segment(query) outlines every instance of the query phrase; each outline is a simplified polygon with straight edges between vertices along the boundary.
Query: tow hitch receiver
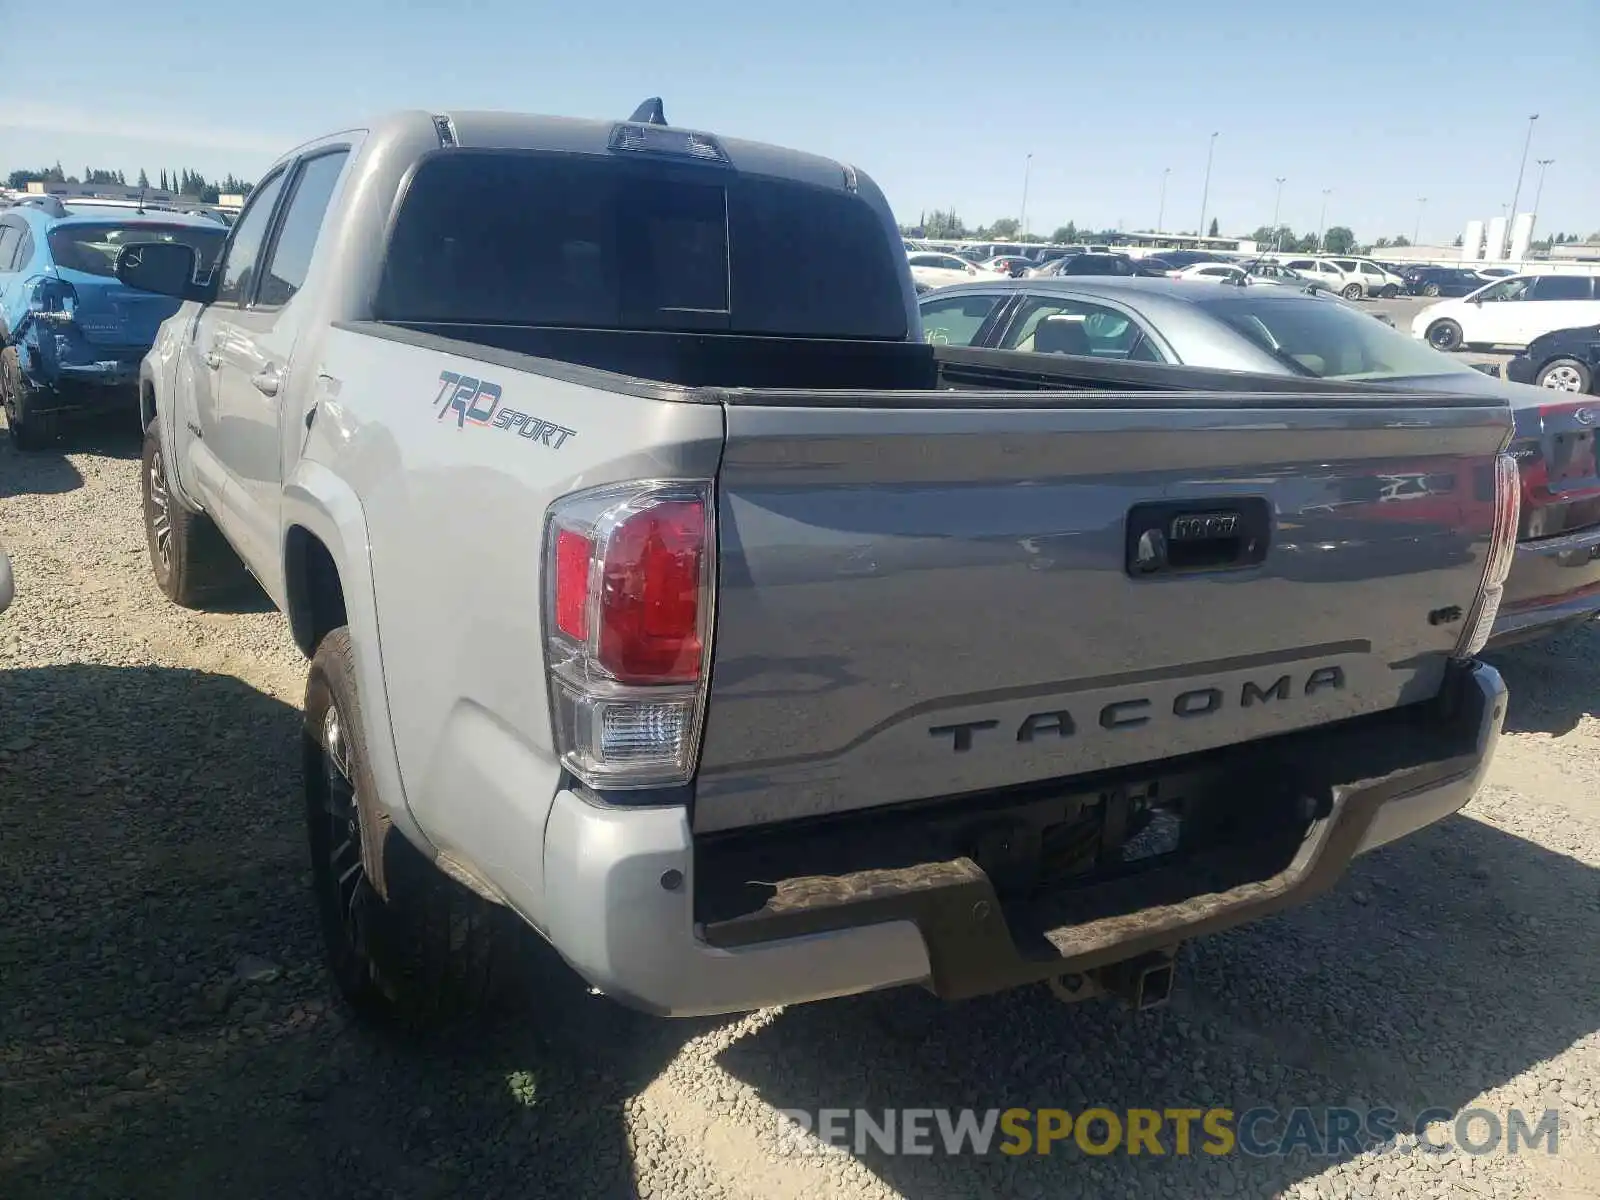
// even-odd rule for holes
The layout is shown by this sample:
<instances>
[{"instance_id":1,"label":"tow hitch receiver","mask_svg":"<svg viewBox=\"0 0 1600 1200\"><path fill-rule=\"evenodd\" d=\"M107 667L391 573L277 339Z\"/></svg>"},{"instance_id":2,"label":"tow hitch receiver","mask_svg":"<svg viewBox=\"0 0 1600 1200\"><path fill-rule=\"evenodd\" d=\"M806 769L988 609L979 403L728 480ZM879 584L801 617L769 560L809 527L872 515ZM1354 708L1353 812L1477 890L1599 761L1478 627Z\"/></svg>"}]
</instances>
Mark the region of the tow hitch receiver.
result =
<instances>
[{"instance_id":1,"label":"tow hitch receiver","mask_svg":"<svg viewBox=\"0 0 1600 1200\"><path fill-rule=\"evenodd\" d=\"M1071 1003L1107 995L1115 996L1139 1011L1161 1007L1170 999L1173 985L1176 947L1147 953L1131 959L1082 972L1070 973L1050 978L1047 982L1052 994L1061 1001Z\"/></svg>"}]
</instances>

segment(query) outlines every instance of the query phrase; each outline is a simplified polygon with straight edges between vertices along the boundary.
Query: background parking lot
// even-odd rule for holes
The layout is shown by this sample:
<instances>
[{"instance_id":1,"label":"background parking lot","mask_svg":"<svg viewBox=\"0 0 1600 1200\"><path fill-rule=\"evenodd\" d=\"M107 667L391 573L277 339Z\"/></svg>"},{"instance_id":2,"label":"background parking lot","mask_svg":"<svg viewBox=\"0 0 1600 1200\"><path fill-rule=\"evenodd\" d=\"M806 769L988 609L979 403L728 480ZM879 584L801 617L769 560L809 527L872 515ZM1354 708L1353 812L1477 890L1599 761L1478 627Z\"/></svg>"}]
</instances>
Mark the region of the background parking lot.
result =
<instances>
[{"instance_id":1,"label":"background parking lot","mask_svg":"<svg viewBox=\"0 0 1600 1200\"><path fill-rule=\"evenodd\" d=\"M1062 1007L1042 987L949 1007L905 991L724 1020L666 1023L632 1016L585 991L533 952L517 1010L422 1046L351 1025L328 994L309 895L298 786L298 711L305 666L264 598L226 613L188 614L162 601L149 576L138 498L138 437L131 432L70 437L58 453L21 457L0 446L0 536L15 558L19 599L0 624L0 1194L8 1198L658 1196L710 1198L1072 1196L1594 1196L1600 1166L1600 625L1493 657L1511 685L1510 723L1486 788L1464 813L1359 862L1341 886L1309 906L1186 948L1170 1008L1138 1015L1102 1004ZM1563 1110L1561 1154L1515 1158L1187 1159L778 1157L776 1108L1085 1106L1329 1105ZM1381 301L1403 329L1422 300Z\"/></svg>"}]
</instances>

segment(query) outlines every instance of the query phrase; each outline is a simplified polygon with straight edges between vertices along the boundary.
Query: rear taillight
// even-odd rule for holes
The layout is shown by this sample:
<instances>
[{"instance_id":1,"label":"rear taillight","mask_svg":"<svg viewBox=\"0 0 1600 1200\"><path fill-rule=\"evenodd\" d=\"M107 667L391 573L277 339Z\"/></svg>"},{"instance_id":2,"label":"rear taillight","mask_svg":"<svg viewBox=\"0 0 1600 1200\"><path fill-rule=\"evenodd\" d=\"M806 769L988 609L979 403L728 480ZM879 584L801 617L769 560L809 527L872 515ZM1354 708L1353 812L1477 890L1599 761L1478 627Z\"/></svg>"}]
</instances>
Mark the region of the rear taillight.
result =
<instances>
[{"instance_id":1,"label":"rear taillight","mask_svg":"<svg viewBox=\"0 0 1600 1200\"><path fill-rule=\"evenodd\" d=\"M1562 514L1549 511L1553 507L1593 497L1600 489L1600 439L1593 428L1578 415L1584 410L1596 408L1591 402L1577 401L1539 406L1540 436L1515 442L1509 451L1520 465L1522 516L1527 523L1522 532L1524 537L1539 538L1561 531Z\"/></svg>"},{"instance_id":2,"label":"rear taillight","mask_svg":"<svg viewBox=\"0 0 1600 1200\"><path fill-rule=\"evenodd\" d=\"M77 293L70 283L52 276L40 277L35 283L29 297L29 308L35 312L63 313L70 314L76 306L78 300Z\"/></svg>"},{"instance_id":3,"label":"rear taillight","mask_svg":"<svg viewBox=\"0 0 1600 1200\"><path fill-rule=\"evenodd\" d=\"M715 576L712 493L709 483L649 481L576 493L552 505L546 535L546 633L555 744L563 763L580 779L594 787L639 788L685 783L693 776L709 672L709 652Z\"/></svg>"},{"instance_id":4,"label":"rear taillight","mask_svg":"<svg viewBox=\"0 0 1600 1200\"><path fill-rule=\"evenodd\" d=\"M1510 569L1517 543L1521 494L1516 461L1508 454L1497 455L1494 472L1495 492L1493 530L1486 558L1484 576L1478 599L1470 614L1456 652L1458 657L1469 657L1481 650L1488 640L1502 600L1504 583Z\"/></svg>"}]
</instances>

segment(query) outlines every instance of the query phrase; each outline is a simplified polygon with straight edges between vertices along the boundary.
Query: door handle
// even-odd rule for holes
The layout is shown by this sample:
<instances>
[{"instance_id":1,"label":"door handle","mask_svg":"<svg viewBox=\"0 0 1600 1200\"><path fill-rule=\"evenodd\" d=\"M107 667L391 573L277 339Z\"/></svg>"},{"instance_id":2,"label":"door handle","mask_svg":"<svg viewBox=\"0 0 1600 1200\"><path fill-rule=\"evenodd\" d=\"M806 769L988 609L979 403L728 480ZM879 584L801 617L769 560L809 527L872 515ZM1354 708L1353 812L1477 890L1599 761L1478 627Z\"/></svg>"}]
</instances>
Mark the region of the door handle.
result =
<instances>
[{"instance_id":1,"label":"door handle","mask_svg":"<svg viewBox=\"0 0 1600 1200\"><path fill-rule=\"evenodd\" d=\"M222 362L221 356L214 351L206 351L203 356L203 360L205 364L209 369L214 370L220 369Z\"/></svg>"},{"instance_id":2,"label":"door handle","mask_svg":"<svg viewBox=\"0 0 1600 1200\"><path fill-rule=\"evenodd\" d=\"M280 373L277 367L269 366L252 376L251 381L253 386L265 396L272 397L277 396L280 385Z\"/></svg>"}]
</instances>

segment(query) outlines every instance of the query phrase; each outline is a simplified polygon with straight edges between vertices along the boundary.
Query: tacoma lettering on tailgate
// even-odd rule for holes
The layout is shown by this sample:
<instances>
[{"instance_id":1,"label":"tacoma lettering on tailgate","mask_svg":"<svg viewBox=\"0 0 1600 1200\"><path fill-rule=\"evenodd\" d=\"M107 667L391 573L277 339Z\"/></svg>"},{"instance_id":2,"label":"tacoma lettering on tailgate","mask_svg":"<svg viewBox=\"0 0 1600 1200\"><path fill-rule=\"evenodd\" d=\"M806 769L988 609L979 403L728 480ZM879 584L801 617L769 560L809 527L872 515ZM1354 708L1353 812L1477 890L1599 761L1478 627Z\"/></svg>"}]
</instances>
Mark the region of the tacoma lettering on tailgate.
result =
<instances>
[{"instance_id":1,"label":"tacoma lettering on tailgate","mask_svg":"<svg viewBox=\"0 0 1600 1200\"><path fill-rule=\"evenodd\" d=\"M1341 689L1346 685L1343 668L1331 665L1315 668L1298 683L1292 674L1283 674L1267 682L1244 681L1233 704L1240 708L1310 696L1325 688ZM1147 726L1154 717L1165 715L1156 711L1150 697L1136 697L1104 704L1094 716L1094 723L1104 730L1115 732ZM1068 708L1056 708L1028 714L1015 731L1015 743L1028 744L1045 737L1068 738L1079 732L1077 722ZM1181 692L1171 700L1171 716L1178 719L1200 718L1222 711L1229 703L1231 694L1216 686L1203 686ZM977 735L998 729L998 720L990 719L929 727L930 737L949 738L953 752L969 752Z\"/></svg>"}]
</instances>

